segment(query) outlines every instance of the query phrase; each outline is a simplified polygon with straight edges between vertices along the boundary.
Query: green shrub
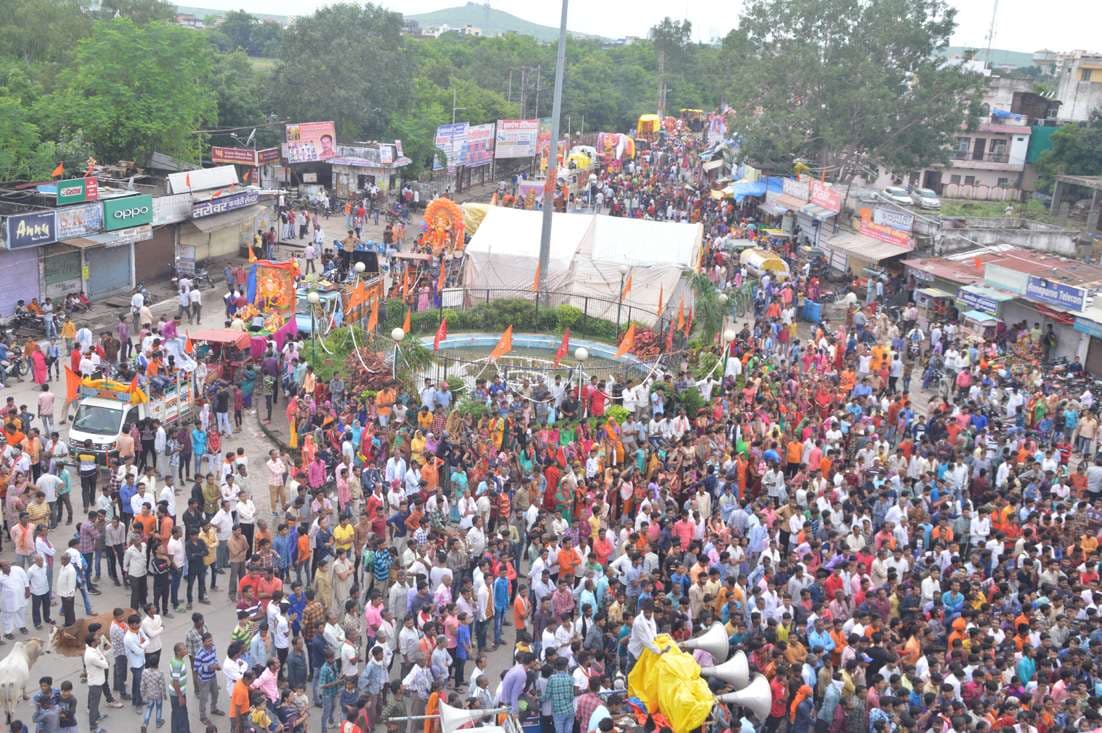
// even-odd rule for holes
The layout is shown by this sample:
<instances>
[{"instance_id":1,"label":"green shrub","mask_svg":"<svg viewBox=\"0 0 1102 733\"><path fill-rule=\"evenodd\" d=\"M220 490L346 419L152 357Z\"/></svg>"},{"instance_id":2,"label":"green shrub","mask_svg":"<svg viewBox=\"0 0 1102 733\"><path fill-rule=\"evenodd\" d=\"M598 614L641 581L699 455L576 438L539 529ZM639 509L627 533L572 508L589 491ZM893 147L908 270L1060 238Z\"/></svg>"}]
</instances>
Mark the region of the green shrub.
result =
<instances>
[{"instance_id":1,"label":"green shrub","mask_svg":"<svg viewBox=\"0 0 1102 733\"><path fill-rule=\"evenodd\" d=\"M632 413L621 405L612 405L606 409L605 416L614 419L619 424L623 424Z\"/></svg>"},{"instance_id":2,"label":"green shrub","mask_svg":"<svg viewBox=\"0 0 1102 733\"><path fill-rule=\"evenodd\" d=\"M480 419L488 413L488 408L484 402L468 398L459 401L455 408L460 415L464 417L470 417L476 420Z\"/></svg>"}]
</instances>

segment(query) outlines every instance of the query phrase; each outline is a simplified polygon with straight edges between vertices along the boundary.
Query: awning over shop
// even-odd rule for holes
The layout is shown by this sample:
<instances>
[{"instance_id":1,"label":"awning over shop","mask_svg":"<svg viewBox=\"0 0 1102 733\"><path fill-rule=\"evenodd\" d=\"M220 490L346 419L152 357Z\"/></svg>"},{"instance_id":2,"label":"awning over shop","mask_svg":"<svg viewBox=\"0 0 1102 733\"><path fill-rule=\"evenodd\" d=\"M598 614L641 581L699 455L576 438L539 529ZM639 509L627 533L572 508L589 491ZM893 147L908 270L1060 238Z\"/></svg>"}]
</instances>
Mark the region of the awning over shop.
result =
<instances>
[{"instance_id":1,"label":"awning over shop","mask_svg":"<svg viewBox=\"0 0 1102 733\"><path fill-rule=\"evenodd\" d=\"M1024 300L1020 300L1021 303L1035 310L1040 314L1058 323L1066 325L1070 325L1074 324L1076 316L1070 313L1057 310L1045 305L1032 301Z\"/></svg>"},{"instance_id":2,"label":"awning over shop","mask_svg":"<svg viewBox=\"0 0 1102 733\"><path fill-rule=\"evenodd\" d=\"M722 157L713 160L702 163L702 167L705 172L711 171L721 167L725 163Z\"/></svg>"},{"instance_id":3,"label":"awning over shop","mask_svg":"<svg viewBox=\"0 0 1102 733\"><path fill-rule=\"evenodd\" d=\"M910 250L857 233L847 232L842 232L823 242L822 246L838 251L842 251L846 253L871 262L879 262L893 257L907 255Z\"/></svg>"},{"instance_id":4,"label":"awning over shop","mask_svg":"<svg viewBox=\"0 0 1102 733\"><path fill-rule=\"evenodd\" d=\"M808 204L800 209L800 213L809 216L818 221L824 221L836 216L836 212L824 208L814 204Z\"/></svg>"},{"instance_id":5,"label":"awning over shop","mask_svg":"<svg viewBox=\"0 0 1102 733\"><path fill-rule=\"evenodd\" d=\"M1016 295L1000 290L980 285L968 285L960 288L957 297L958 301L969 308L994 315L998 314L1001 304L1014 299Z\"/></svg>"},{"instance_id":6,"label":"awning over shop","mask_svg":"<svg viewBox=\"0 0 1102 733\"><path fill-rule=\"evenodd\" d=\"M203 233L208 233L230 227L238 226L243 222L253 219L258 214L267 207L260 205L250 207L217 215L188 220L188 222Z\"/></svg>"},{"instance_id":7,"label":"awning over shop","mask_svg":"<svg viewBox=\"0 0 1102 733\"><path fill-rule=\"evenodd\" d=\"M107 246L128 241L133 241L119 235L118 231L85 235L87 236L64 241L63 243L82 249L103 246Z\"/></svg>"},{"instance_id":8,"label":"awning over shop","mask_svg":"<svg viewBox=\"0 0 1102 733\"><path fill-rule=\"evenodd\" d=\"M763 203L758 206L760 211L773 216L783 216L789 209L785 208L782 206L772 203Z\"/></svg>"}]
</instances>

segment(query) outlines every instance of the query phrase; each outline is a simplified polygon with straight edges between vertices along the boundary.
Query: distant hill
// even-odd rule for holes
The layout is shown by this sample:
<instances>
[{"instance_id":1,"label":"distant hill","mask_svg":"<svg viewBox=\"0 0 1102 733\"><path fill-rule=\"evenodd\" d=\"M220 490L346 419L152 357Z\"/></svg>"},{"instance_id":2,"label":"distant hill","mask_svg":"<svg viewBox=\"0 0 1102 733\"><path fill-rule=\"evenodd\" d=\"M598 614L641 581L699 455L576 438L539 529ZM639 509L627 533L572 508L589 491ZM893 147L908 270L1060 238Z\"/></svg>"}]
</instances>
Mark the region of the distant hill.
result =
<instances>
[{"instance_id":1,"label":"distant hill","mask_svg":"<svg viewBox=\"0 0 1102 733\"><path fill-rule=\"evenodd\" d=\"M1017 68L1034 66L1033 53L1022 52L1010 50L992 48L990 52L990 59L988 59L986 48L949 46L942 54L948 58L958 58L963 56L966 51L972 51L976 60L989 63L994 67L1002 67Z\"/></svg>"},{"instance_id":2,"label":"distant hill","mask_svg":"<svg viewBox=\"0 0 1102 733\"><path fill-rule=\"evenodd\" d=\"M533 37L542 42L552 42L558 40L558 28L534 23L500 10L495 9L486 4L468 2L464 5L425 13L405 15L406 19L415 21L422 27L447 25L449 28L460 29L467 25L479 28L484 36L495 36L512 32ZM582 38L599 38L596 36L571 32L572 36Z\"/></svg>"},{"instance_id":3,"label":"distant hill","mask_svg":"<svg viewBox=\"0 0 1102 733\"><path fill-rule=\"evenodd\" d=\"M231 11L190 6L176 5L177 14L185 14L192 15L198 18L221 18ZM285 27L290 23L291 16L251 12L249 13L262 21L268 21L273 22Z\"/></svg>"}]
</instances>

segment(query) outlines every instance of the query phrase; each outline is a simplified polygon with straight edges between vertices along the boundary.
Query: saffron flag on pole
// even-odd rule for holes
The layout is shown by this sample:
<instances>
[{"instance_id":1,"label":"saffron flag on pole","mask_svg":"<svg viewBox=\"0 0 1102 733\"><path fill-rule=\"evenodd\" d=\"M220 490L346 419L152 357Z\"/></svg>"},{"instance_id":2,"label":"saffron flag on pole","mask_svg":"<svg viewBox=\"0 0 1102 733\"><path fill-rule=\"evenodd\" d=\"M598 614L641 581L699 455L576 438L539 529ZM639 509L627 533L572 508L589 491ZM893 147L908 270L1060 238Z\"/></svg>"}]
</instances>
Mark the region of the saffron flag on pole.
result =
<instances>
[{"instance_id":1,"label":"saffron flag on pole","mask_svg":"<svg viewBox=\"0 0 1102 733\"><path fill-rule=\"evenodd\" d=\"M189 333L187 333L185 338L184 347L184 352L190 354L194 353L194 345Z\"/></svg>"},{"instance_id":2,"label":"saffron flag on pole","mask_svg":"<svg viewBox=\"0 0 1102 733\"><path fill-rule=\"evenodd\" d=\"M677 319L677 326L678 330L684 329L685 321L684 303L682 299L679 304Z\"/></svg>"},{"instance_id":3,"label":"saffron flag on pole","mask_svg":"<svg viewBox=\"0 0 1102 733\"><path fill-rule=\"evenodd\" d=\"M64 162L61 162L52 170L51 177L58 178L62 177L64 174Z\"/></svg>"},{"instance_id":4,"label":"saffron flag on pole","mask_svg":"<svg viewBox=\"0 0 1102 733\"><path fill-rule=\"evenodd\" d=\"M537 262L533 281L532 286L532 290L538 293L540 289L541 267L539 262Z\"/></svg>"},{"instance_id":5,"label":"saffron flag on pole","mask_svg":"<svg viewBox=\"0 0 1102 733\"><path fill-rule=\"evenodd\" d=\"M380 298L376 297L373 301L371 310L367 325L367 333L373 333L377 327L379 316L379 304Z\"/></svg>"},{"instance_id":6,"label":"saffron flag on pole","mask_svg":"<svg viewBox=\"0 0 1102 733\"><path fill-rule=\"evenodd\" d=\"M498 342L493 349L488 358L492 363L502 356L508 353L512 350L512 338L513 326L509 325L500 337Z\"/></svg>"},{"instance_id":7,"label":"saffron flag on pole","mask_svg":"<svg viewBox=\"0 0 1102 733\"><path fill-rule=\"evenodd\" d=\"M434 352L438 352L440 348L440 343L447 338L447 332L446 315L442 320L435 334L434 339L433 348Z\"/></svg>"},{"instance_id":8,"label":"saffron flag on pole","mask_svg":"<svg viewBox=\"0 0 1102 733\"><path fill-rule=\"evenodd\" d=\"M567 354L569 350L570 336L570 329L566 328L564 331L562 340L556 352L555 351L554 362L555 366L558 366L561 361Z\"/></svg>"},{"instance_id":9,"label":"saffron flag on pole","mask_svg":"<svg viewBox=\"0 0 1102 733\"><path fill-rule=\"evenodd\" d=\"M79 391L81 382L81 376L67 365L65 368L66 380L66 402L71 403L76 401L79 395Z\"/></svg>"},{"instance_id":10,"label":"saffron flag on pole","mask_svg":"<svg viewBox=\"0 0 1102 733\"><path fill-rule=\"evenodd\" d=\"M635 341L635 335L636 331L634 322L631 322L617 350L615 357L618 359L630 351L634 347Z\"/></svg>"},{"instance_id":11,"label":"saffron flag on pole","mask_svg":"<svg viewBox=\"0 0 1102 733\"><path fill-rule=\"evenodd\" d=\"M667 328L665 346L667 352L672 351L673 345L673 340L674 328L672 322Z\"/></svg>"},{"instance_id":12,"label":"saffron flag on pole","mask_svg":"<svg viewBox=\"0 0 1102 733\"><path fill-rule=\"evenodd\" d=\"M190 173L186 173L185 176L185 184L189 192L191 191L191 186Z\"/></svg>"},{"instance_id":13,"label":"saffron flag on pole","mask_svg":"<svg viewBox=\"0 0 1102 733\"><path fill-rule=\"evenodd\" d=\"M441 258L440 270L437 283L437 292L442 293L446 283L446 276L447 278L445 260Z\"/></svg>"},{"instance_id":14,"label":"saffron flag on pole","mask_svg":"<svg viewBox=\"0 0 1102 733\"><path fill-rule=\"evenodd\" d=\"M621 301L627 300L632 288L632 274L629 272L624 280L620 296Z\"/></svg>"},{"instance_id":15,"label":"saffron flag on pole","mask_svg":"<svg viewBox=\"0 0 1102 733\"><path fill-rule=\"evenodd\" d=\"M407 312L404 319L402 328L405 333L408 334L411 332L411 325L412 309L407 307Z\"/></svg>"},{"instance_id":16,"label":"saffron flag on pole","mask_svg":"<svg viewBox=\"0 0 1102 733\"><path fill-rule=\"evenodd\" d=\"M408 297L409 283L409 273L408 269L403 272L402 289L402 296L403 300Z\"/></svg>"},{"instance_id":17,"label":"saffron flag on pole","mask_svg":"<svg viewBox=\"0 0 1102 733\"><path fill-rule=\"evenodd\" d=\"M657 308L657 314L660 319L662 315L664 302L663 303L664 289L660 284L660 291L658 299Z\"/></svg>"},{"instance_id":18,"label":"saffron flag on pole","mask_svg":"<svg viewBox=\"0 0 1102 733\"><path fill-rule=\"evenodd\" d=\"M687 340L689 338L692 331L694 312L692 307L690 307L688 318L685 325L685 335Z\"/></svg>"}]
</instances>

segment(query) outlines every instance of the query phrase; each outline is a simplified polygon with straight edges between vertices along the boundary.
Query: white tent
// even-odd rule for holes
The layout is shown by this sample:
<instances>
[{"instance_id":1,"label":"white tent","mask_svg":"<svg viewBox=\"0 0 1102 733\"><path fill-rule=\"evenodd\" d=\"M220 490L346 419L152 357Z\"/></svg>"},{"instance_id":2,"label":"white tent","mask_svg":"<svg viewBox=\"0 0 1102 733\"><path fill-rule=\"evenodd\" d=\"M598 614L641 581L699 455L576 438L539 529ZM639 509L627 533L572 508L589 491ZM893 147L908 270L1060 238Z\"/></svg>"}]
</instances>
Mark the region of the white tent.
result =
<instances>
[{"instance_id":1,"label":"white tent","mask_svg":"<svg viewBox=\"0 0 1102 733\"><path fill-rule=\"evenodd\" d=\"M652 221L587 214L557 214L553 215L549 285L552 290L569 292L584 298L587 315L622 322L633 320L652 324L661 293L664 311L684 299L686 309L691 305L691 294L682 283L683 274L698 267L703 235L702 225ZM542 212L492 207L467 248L466 285L471 288L531 289L538 257ZM627 297L620 305L621 278L630 276L632 285Z\"/></svg>"},{"instance_id":2,"label":"white tent","mask_svg":"<svg viewBox=\"0 0 1102 733\"><path fill-rule=\"evenodd\" d=\"M492 206L466 248L465 282L468 288L480 288L531 291L539 258L542 213ZM550 260L547 276L550 290L568 290L571 265L582 239L586 237L592 223L589 215L555 214L550 245ZM506 292L498 297L511 297Z\"/></svg>"}]
</instances>

